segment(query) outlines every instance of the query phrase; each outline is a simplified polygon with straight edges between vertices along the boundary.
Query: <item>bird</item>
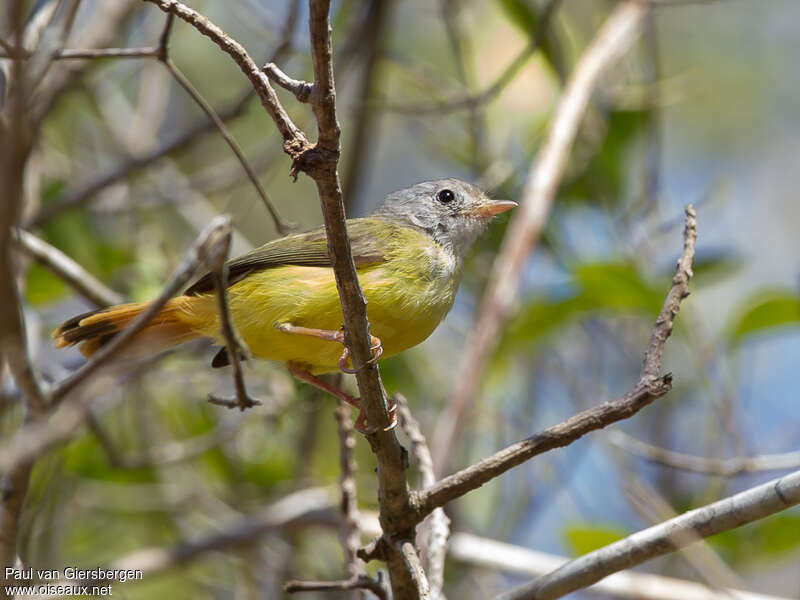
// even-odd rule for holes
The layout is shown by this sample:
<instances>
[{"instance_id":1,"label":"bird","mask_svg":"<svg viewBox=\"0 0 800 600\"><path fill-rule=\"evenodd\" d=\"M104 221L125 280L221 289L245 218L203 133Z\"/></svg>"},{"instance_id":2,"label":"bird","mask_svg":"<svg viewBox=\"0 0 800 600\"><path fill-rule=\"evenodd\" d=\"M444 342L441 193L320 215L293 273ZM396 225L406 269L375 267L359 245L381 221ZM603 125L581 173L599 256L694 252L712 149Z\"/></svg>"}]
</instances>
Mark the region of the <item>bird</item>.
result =
<instances>
[{"instance_id":1,"label":"bird","mask_svg":"<svg viewBox=\"0 0 800 600\"><path fill-rule=\"evenodd\" d=\"M493 217L518 205L510 200L492 200L478 186L453 178L422 182L389 194L369 217L348 219L346 223L359 282L366 299L374 360L395 355L424 341L452 308L462 276L465 256ZM329 256L324 227L310 231L278 238L228 262L228 306L233 325L252 355L264 360L285 362L291 375L360 408L360 402L317 376L339 370L352 373L344 345L342 309ZM204 274L181 295L170 299L123 352L126 357L142 357L196 338L210 338L222 347L210 364L216 368L229 364L211 273ZM108 342L148 306L147 301L117 305L77 315L65 322L52 333L57 349L76 345L87 358ZM363 433L369 433L362 410L355 425Z\"/></svg>"}]
</instances>

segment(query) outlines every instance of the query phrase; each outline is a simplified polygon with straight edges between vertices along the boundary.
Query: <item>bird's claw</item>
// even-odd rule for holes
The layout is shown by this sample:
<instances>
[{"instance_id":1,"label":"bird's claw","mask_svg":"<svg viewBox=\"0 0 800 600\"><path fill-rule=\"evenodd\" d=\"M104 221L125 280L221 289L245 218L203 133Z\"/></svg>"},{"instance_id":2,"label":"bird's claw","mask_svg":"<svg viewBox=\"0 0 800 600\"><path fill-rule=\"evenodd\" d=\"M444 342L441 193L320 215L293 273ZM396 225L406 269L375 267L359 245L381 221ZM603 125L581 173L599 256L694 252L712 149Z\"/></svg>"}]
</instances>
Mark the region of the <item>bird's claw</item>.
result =
<instances>
[{"instance_id":1,"label":"bird's claw","mask_svg":"<svg viewBox=\"0 0 800 600\"><path fill-rule=\"evenodd\" d=\"M383 350L381 340L375 336L370 336L371 347L370 348L372 356L365 364L359 367L351 368L347 366L347 363L350 355L347 347L344 348L343 352L338 361L339 369L343 372L349 374L354 374L360 371L368 364L375 363L383 353Z\"/></svg>"},{"instance_id":2,"label":"bird's claw","mask_svg":"<svg viewBox=\"0 0 800 600\"><path fill-rule=\"evenodd\" d=\"M398 424L397 413L397 404L393 401L391 401L391 405L388 407L388 411L390 419L390 423L385 428L370 428L366 427L366 415L362 407L360 407L359 413L354 425L354 428L360 433L366 436L374 434L381 430L387 432L393 430Z\"/></svg>"}]
</instances>

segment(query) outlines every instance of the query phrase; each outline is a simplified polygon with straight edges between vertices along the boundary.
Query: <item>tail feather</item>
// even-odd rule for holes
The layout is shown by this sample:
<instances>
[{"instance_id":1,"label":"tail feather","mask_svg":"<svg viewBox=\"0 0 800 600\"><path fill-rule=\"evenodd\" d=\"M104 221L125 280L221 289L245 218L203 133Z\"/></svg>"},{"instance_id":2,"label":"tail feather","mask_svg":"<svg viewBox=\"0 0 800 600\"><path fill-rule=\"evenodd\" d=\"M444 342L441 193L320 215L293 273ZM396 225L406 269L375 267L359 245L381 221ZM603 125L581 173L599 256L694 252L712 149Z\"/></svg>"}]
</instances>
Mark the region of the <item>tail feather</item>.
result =
<instances>
[{"instance_id":1,"label":"tail feather","mask_svg":"<svg viewBox=\"0 0 800 600\"><path fill-rule=\"evenodd\" d=\"M128 303L85 313L69 319L53 332L54 343L57 348L77 345L83 355L89 357L112 339L149 305L146 303ZM151 354L160 350L189 340L202 335L195 331L191 324L182 319L180 298L169 301L151 322L133 338L129 347L124 350L124 356L135 357Z\"/></svg>"}]
</instances>

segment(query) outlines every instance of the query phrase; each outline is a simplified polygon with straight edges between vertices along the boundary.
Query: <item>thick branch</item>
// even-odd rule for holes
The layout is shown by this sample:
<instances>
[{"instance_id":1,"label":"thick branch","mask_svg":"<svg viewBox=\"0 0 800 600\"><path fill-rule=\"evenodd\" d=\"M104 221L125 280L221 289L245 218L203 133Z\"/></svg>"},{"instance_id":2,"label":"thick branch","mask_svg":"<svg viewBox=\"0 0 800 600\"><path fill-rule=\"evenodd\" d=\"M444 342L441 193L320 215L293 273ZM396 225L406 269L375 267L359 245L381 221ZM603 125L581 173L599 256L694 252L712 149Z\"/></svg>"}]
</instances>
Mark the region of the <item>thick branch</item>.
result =
<instances>
[{"instance_id":1,"label":"thick branch","mask_svg":"<svg viewBox=\"0 0 800 600\"><path fill-rule=\"evenodd\" d=\"M518 210L513 217L500 251L494 262L479 318L465 346L466 351L456 377L457 385L446 409L440 416L434 433L432 449L438 472L442 472L467 409L478 389L486 361L493 351L502 326L509 316L517 297L520 274L532 246L536 243L550 212L556 191L564 171L573 141L593 90L602 75L628 48L634 40L647 8L639 2L630 1L618 5L582 56L568 82L558 104L543 146L531 168Z\"/></svg>"},{"instance_id":2,"label":"thick branch","mask_svg":"<svg viewBox=\"0 0 800 600\"><path fill-rule=\"evenodd\" d=\"M593 596L604 596L616 599L647 600L789 600L776 596L760 594L737 589L712 588L704 584L686 580L626 570L610 575L585 589ZM568 558L546 553L461 532L452 534L450 557L468 564L512 574L528 576L539 576L550 572L569 562Z\"/></svg>"},{"instance_id":3,"label":"thick branch","mask_svg":"<svg viewBox=\"0 0 800 600\"><path fill-rule=\"evenodd\" d=\"M610 574L674 551L693 542L758 520L800 503L800 470L786 476L689 512L639 532L608 546L575 559L550 573L500 596L504 600L546 600L558 598L596 582Z\"/></svg>"},{"instance_id":4,"label":"thick branch","mask_svg":"<svg viewBox=\"0 0 800 600\"><path fill-rule=\"evenodd\" d=\"M421 579L408 566L413 547L413 531L398 527L410 511L410 497L405 475L405 455L393 430L387 431L390 421L385 395L377 367L372 358L365 300L357 278L345 222L344 208L337 168L340 132L335 109L335 92L331 51L330 27L328 22L329 0L311 0L309 18L311 51L314 74L314 91L310 100L318 128L318 141L313 151L317 160L297 165L316 181L327 234L328 246L343 312L345 340L355 367L361 402L369 423L377 432L367 437L378 460L379 496L383 529L392 540L387 557L393 595L397 600L426 597L427 591L421 587Z\"/></svg>"}]
</instances>

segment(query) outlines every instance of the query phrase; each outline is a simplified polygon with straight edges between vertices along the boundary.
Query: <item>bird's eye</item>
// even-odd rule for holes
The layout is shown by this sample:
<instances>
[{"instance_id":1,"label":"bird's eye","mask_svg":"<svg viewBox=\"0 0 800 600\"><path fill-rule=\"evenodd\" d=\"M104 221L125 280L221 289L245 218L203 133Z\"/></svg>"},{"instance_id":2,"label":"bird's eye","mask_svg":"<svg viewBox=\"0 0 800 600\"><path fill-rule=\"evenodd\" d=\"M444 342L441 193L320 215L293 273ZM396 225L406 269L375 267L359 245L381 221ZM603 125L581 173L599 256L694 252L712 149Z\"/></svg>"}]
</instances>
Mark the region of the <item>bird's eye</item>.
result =
<instances>
[{"instance_id":1,"label":"bird's eye","mask_svg":"<svg viewBox=\"0 0 800 600\"><path fill-rule=\"evenodd\" d=\"M436 198L438 201L444 204L447 204L451 202L456 198L454 192L449 189L443 189L437 193Z\"/></svg>"}]
</instances>

